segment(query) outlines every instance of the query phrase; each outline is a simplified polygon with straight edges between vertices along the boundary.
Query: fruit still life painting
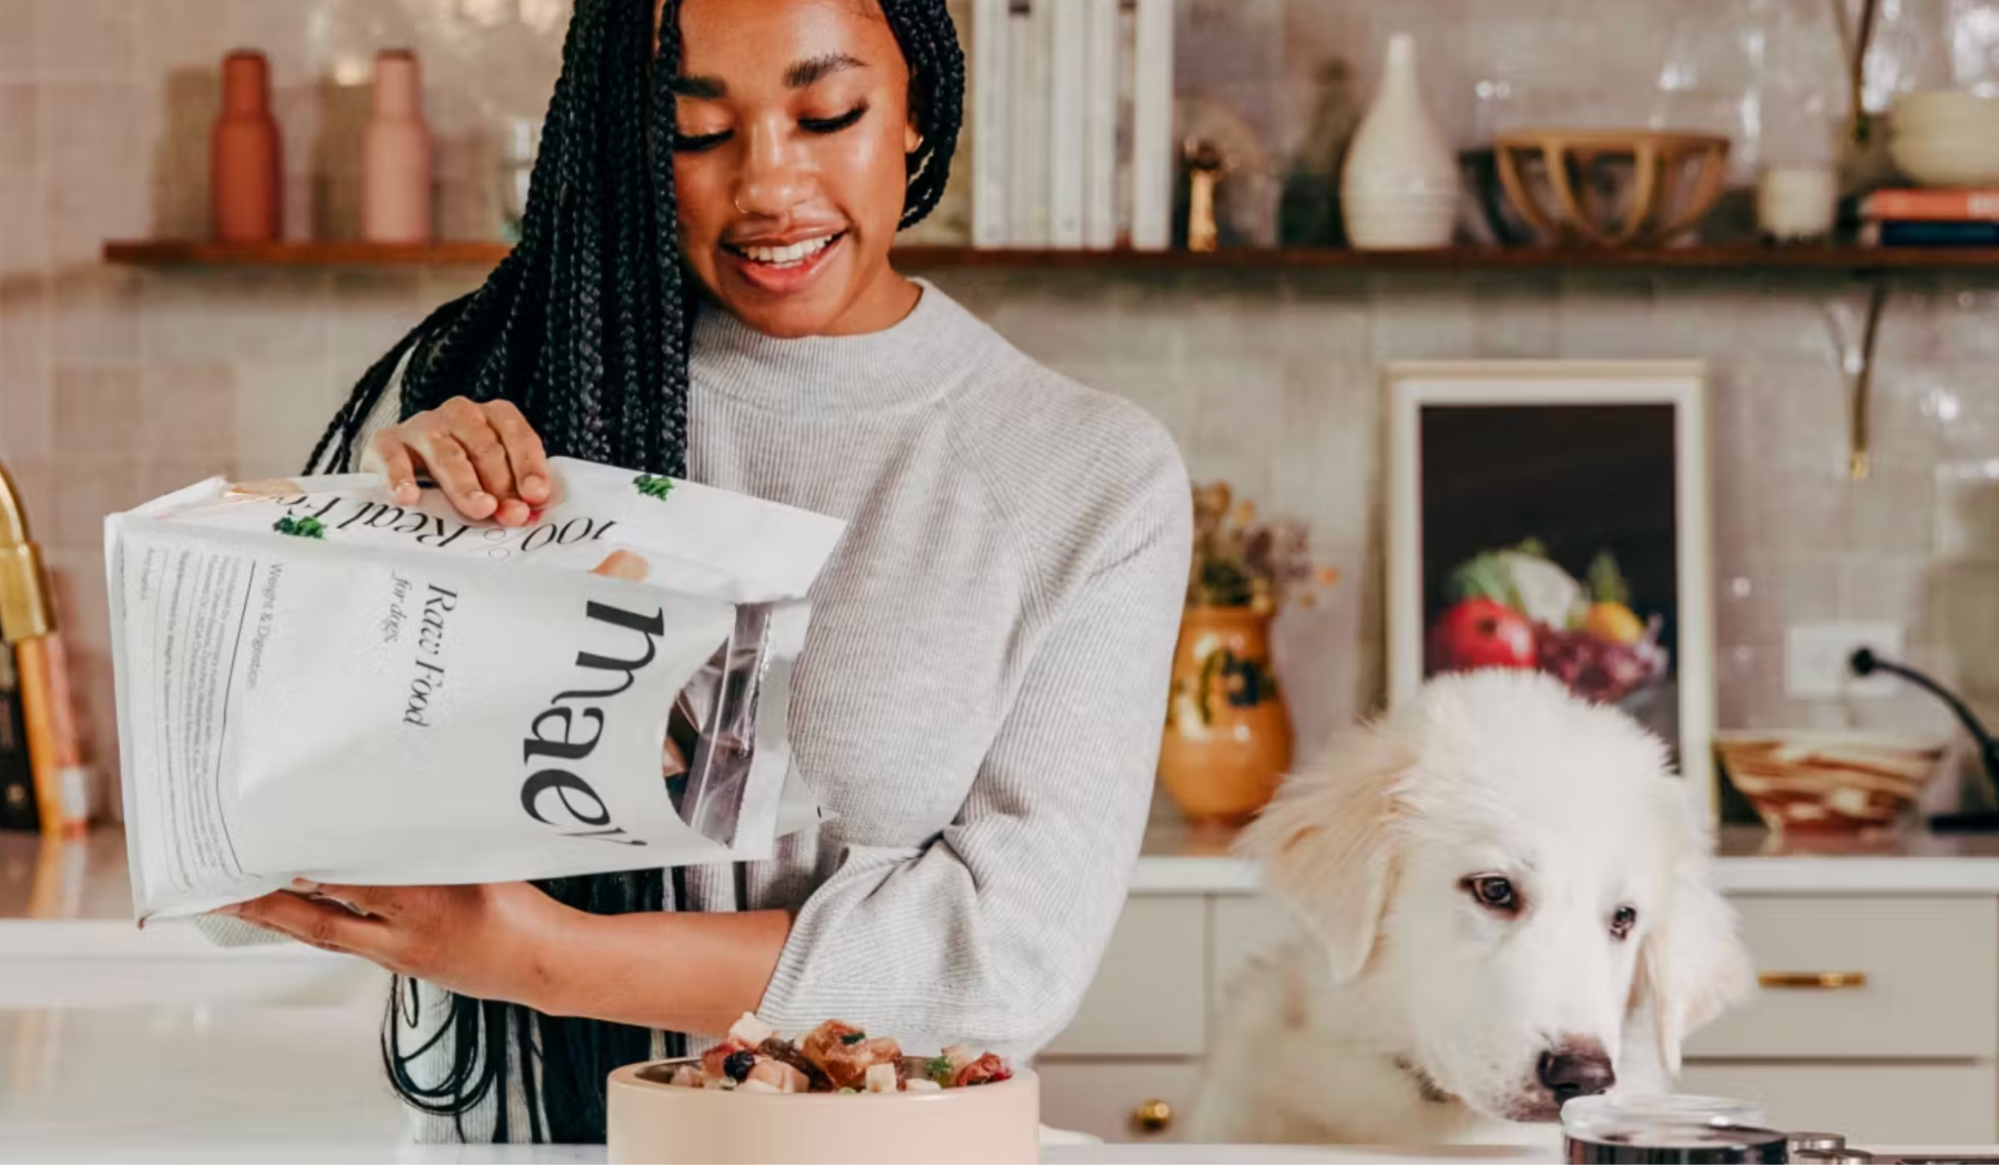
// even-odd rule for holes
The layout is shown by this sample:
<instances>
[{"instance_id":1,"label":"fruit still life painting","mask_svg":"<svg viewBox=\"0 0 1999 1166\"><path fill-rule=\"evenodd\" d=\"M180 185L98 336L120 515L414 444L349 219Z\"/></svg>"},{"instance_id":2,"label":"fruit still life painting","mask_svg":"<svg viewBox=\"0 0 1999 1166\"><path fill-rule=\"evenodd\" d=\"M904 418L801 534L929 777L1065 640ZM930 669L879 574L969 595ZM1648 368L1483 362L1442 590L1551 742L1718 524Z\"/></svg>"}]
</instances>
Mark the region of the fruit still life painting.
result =
<instances>
[{"instance_id":1,"label":"fruit still life painting","mask_svg":"<svg viewBox=\"0 0 1999 1166\"><path fill-rule=\"evenodd\" d=\"M1576 694L1600 703L1631 706L1659 687L1670 674L1670 653L1661 641L1665 620L1660 612L1640 613L1632 608L1630 590L1611 552L1597 551L1580 578L1553 560L1537 540L1529 540L1514 547L1481 552L1454 569L1446 584L1444 606L1426 632L1426 672L1432 675L1497 667L1544 671L1560 679Z\"/></svg>"}]
</instances>

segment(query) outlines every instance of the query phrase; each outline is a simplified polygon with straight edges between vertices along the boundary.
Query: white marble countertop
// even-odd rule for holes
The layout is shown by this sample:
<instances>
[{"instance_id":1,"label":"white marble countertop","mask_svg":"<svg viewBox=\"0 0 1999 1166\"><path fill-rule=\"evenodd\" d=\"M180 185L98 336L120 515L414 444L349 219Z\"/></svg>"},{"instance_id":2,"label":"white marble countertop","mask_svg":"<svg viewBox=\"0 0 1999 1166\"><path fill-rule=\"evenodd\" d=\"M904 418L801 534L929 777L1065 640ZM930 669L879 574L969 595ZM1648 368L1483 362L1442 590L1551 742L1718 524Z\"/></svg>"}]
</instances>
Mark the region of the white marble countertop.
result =
<instances>
[{"instance_id":1,"label":"white marble countertop","mask_svg":"<svg viewBox=\"0 0 1999 1166\"><path fill-rule=\"evenodd\" d=\"M0 1162L106 1162L603 1163L603 1147L416 1146L404 1143L402 1111L383 1083L377 1041L381 996L334 1006L242 1005L0 1011ZM1413 1152L1145 1145L1132 1147L1050 1144L1045 1160L1052 1163L1233 1162L1378 1163L1425 1161L1532 1162L1536 1158L1521 1150Z\"/></svg>"},{"instance_id":2,"label":"white marble countertop","mask_svg":"<svg viewBox=\"0 0 1999 1166\"><path fill-rule=\"evenodd\" d=\"M80 1142L74 1146L0 1146L0 1162L59 1162L65 1166L87 1162L283 1162L339 1162L415 1164L456 1161L465 1164L602 1164L606 1159L601 1148L546 1148L540 1150L485 1148L361 1148L280 1142L255 1146L205 1146L199 1142L168 1142L154 1146L96 1146ZM1474 1158L1411 1158L1384 1152L1336 1152L1200 1146L1095 1146L1048 1151L1040 1160L1047 1166L1218 1166L1222 1164L1322 1166L1344 1166L1366 1162L1396 1166L1486 1166L1492 1162L1512 1162L1521 1166L1550 1166L1560 1158L1522 1154L1480 1154Z\"/></svg>"},{"instance_id":3,"label":"white marble countertop","mask_svg":"<svg viewBox=\"0 0 1999 1166\"><path fill-rule=\"evenodd\" d=\"M351 1146L314 1146L297 1142L273 1142L251 1146L216 1146L199 1142L168 1142L145 1147L79 1142L73 1146L0 1144L0 1162L55 1162L63 1165L108 1162L215 1162L219 1164L353 1162L357 1164L491 1164L495 1166L557 1166L562 1163L598 1166L607 1160L602 1148L475 1148L471 1146L387 1146L365 1150ZM1559 1156L1478 1150L1466 1158L1420 1158L1387 1150L1281 1150L1267 1146L1095 1146L1046 1151L1040 1159L1044 1166L1398 1166L1490 1166L1495 1162L1510 1162L1516 1166L1556 1166ZM1917 1150L1918 1156L1987 1155L1999 1148L1983 1150Z\"/></svg>"},{"instance_id":4,"label":"white marble countertop","mask_svg":"<svg viewBox=\"0 0 1999 1166\"><path fill-rule=\"evenodd\" d=\"M1783 844L1758 827L1727 827L1720 833L1715 875L1724 890L1733 894L1856 894L1999 895L1999 835L1947 836L1916 832L1873 843L1851 841L1810 846L1795 841ZM1164 802L1155 806L1132 885L1132 894L1154 895L1247 894L1256 891L1259 881L1255 864L1230 856L1233 830L1192 825Z\"/></svg>"},{"instance_id":5,"label":"white marble countertop","mask_svg":"<svg viewBox=\"0 0 1999 1166\"><path fill-rule=\"evenodd\" d=\"M1943 836L1917 832L1870 844L1842 843L1813 849L1795 842L1782 844L1757 827L1732 827L1722 830L1715 872L1724 890L1736 894L1899 894L1999 896L1999 835ZM60 944L67 952L80 944L105 953L134 942L123 835L113 829L55 847L31 835L0 834L0 952L33 950L32 945ZM1163 798L1154 808L1130 890L1137 895L1254 894L1260 881L1254 864L1230 856L1233 831L1190 825ZM152 952L195 952L206 945L186 928L163 927L147 938ZM58 935L33 924L49 921L68 923Z\"/></svg>"},{"instance_id":6,"label":"white marble countertop","mask_svg":"<svg viewBox=\"0 0 1999 1166\"><path fill-rule=\"evenodd\" d=\"M179 1136L171 1141L105 1140L87 1137L58 1142L0 1143L0 1162L47 1163L419 1163L424 1164L489 1163L525 1166L562 1163L599 1164L608 1161L604 1146L416 1146L377 1141L241 1140ZM1141 1145L1049 1146L1040 1160L1049 1165L1093 1166L1266 1163L1330 1164L1473 1163L1530 1163L1550 1161L1546 1156L1503 1151L1419 1150L1253 1146L1185 1146L1150 1143Z\"/></svg>"},{"instance_id":7,"label":"white marble countertop","mask_svg":"<svg viewBox=\"0 0 1999 1166\"><path fill-rule=\"evenodd\" d=\"M400 1108L383 1084L376 1040L380 997L335 1007L257 1005L0 1012L0 1162L602 1163L606 1154L601 1146L512 1147L407 1145ZM1140 1145L1048 1144L1042 1161L1073 1164L1273 1162L1343 1164L1426 1162L1525 1163L1548 1160L1546 1149L1468 1147L1419 1149L1193 1146L1150 1143ZM1922 1151L1928 1156L1990 1156L1999 1148L1941 1148Z\"/></svg>"}]
</instances>

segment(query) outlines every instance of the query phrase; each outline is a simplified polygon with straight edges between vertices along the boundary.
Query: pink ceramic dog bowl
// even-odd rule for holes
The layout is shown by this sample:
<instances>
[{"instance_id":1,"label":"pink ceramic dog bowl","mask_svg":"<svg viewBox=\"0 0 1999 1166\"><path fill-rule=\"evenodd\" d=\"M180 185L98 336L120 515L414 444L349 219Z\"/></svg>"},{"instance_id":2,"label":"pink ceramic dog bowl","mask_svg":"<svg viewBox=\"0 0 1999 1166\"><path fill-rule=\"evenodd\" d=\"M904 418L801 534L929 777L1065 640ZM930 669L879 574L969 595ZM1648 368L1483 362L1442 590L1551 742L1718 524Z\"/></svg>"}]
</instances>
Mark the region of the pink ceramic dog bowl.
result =
<instances>
[{"instance_id":1,"label":"pink ceramic dog bowl","mask_svg":"<svg viewBox=\"0 0 1999 1166\"><path fill-rule=\"evenodd\" d=\"M937 1091L874 1094L766 1093L689 1088L666 1083L677 1062L654 1062L620 1068L609 1077L607 1157L611 1163L689 1164L878 1163L952 1163L1037 1164L1040 1126L1038 1080L1031 1071L1016 1068L1010 1081Z\"/></svg>"}]
</instances>

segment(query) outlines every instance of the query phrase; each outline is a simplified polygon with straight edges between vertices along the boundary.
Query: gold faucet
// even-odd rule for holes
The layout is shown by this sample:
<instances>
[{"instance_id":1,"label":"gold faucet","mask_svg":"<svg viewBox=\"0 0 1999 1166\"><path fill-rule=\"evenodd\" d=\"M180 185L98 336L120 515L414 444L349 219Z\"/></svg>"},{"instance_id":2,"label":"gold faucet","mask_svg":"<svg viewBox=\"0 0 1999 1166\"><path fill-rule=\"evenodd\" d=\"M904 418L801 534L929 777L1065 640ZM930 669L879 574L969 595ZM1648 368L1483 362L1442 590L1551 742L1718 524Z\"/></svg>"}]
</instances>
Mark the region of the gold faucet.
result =
<instances>
[{"instance_id":1,"label":"gold faucet","mask_svg":"<svg viewBox=\"0 0 1999 1166\"><path fill-rule=\"evenodd\" d=\"M56 698L50 661L56 622L47 574L14 485L4 467L0 465L0 650L15 654L22 714L26 725L28 751L43 834L52 838L78 834L83 824L65 813L61 791L66 767L55 729Z\"/></svg>"},{"instance_id":2,"label":"gold faucet","mask_svg":"<svg viewBox=\"0 0 1999 1166\"><path fill-rule=\"evenodd\" d=\"M56 630L48 578L13 481L0 464L0 642L12 644L49 635Z\"/></svg>"}]
</instances>

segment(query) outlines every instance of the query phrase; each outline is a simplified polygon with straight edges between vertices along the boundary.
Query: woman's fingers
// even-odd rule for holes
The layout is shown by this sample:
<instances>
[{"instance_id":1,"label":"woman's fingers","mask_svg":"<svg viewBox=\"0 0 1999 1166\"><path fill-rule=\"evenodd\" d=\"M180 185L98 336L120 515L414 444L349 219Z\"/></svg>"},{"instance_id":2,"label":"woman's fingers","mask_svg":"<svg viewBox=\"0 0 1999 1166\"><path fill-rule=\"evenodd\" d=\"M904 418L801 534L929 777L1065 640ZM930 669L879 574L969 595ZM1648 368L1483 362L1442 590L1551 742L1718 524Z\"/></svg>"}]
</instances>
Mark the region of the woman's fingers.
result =
<instances>
[{"instance_id":1,"label":"woman's fingers","mask_svg":"<svg viewBox=\"0 0 1999 1166\"><path fill-rule=\"evenodd\" d=\"M338 903L310 900L288 892L278 892L237 905L231 913L252 924L280 932L313 947L359 955L377 962L391 957L395 933L386 921L358 915Z\"/></svg>"},{"instance_id":2,"label":"woman's fingers","mask_svg":"<svg viewBox=\"0 0 1999 1166\"><path fill-rule=\"evenodd\" d=\"M544 445L517 407L503 400L479 404L461 396L376 435L363 458L363 469L379 473L389 482L397 505L414 505L420 496L415 473L425 471L462 515L475 520L492 519L505 526L522 526L553 494Z\"/></svg>"},{"instance_id":3,"label":"woman's fingers","mask_svg":"<svg viewBox=\"0 0 1999 1166\"><path fill-rule=\"evenodd\" d=\"M631 581L643 581L649 576L649 563L644 558L627 551L619 550L613 552L590 573L597 575Z\"/></svg>"},{"instance_id":4,"label":"woman's fingers","mask_svg":"<svg viewBox=\"0 0 1999 1166\"><path fill-rule=\"evenodd\" d=\"M362 465L363 472L374 472L389 483L393 499L400 506L413 506L420 499L420 490L415 481L415 466L408 449L395 430L385 430L375 435L364 454Z\"/></svg>"},{"instance_id":5,"label":"woman's fingers","mask_svg":"<svg viewBox=\"0 0 1999 1166\"><path fill-rule=\"evenodd\" d=\"M496 500L496 510L518 496L508 449L487 409L464 398L454 398L438 411L450 428L450 434L464 451L478 477L482 492ZM517 511L516 522L526 516Z\"/></svg>"},{"instance_id":6,"label":"woman's fingers","mask_svg":"<svg viewBox=\"0 0 1999 1166\"><path fill-rule=\"evenodd\" d=\"M441 419L415 419L406 426L406 444L422 461L430 476L458 511L467 518L482 520L493 516L499 505L499 499L484 489L479 474L465 448Z\"/></svg>"},{"instance_id":7,"label":"woman's fingers","mask_svg":"<svg viewBox=\"0 0 1999 1166\"><path fill-rule=\"evenodd\" d=\"M511 468L517 496L532 507L539 507L548 501L552 492L543 442L513 403L502 400L490 402L484 406L487 419L503 443Z\"/></svg>"},{"instance_id":8,"label":"woman's fingers","mask_svg":"<svg viewBox=\"0 0 1999 1166\"><path fill-rule=\"evenodd\" d=\"M371 886L339 886L306 883L302 881L294 881L293 889L303 893L319 895L340 904L344 904L369 916L392 921L401 917L404 912L403 896L395 888Z\"/></svg>"}]
</instances>

